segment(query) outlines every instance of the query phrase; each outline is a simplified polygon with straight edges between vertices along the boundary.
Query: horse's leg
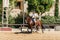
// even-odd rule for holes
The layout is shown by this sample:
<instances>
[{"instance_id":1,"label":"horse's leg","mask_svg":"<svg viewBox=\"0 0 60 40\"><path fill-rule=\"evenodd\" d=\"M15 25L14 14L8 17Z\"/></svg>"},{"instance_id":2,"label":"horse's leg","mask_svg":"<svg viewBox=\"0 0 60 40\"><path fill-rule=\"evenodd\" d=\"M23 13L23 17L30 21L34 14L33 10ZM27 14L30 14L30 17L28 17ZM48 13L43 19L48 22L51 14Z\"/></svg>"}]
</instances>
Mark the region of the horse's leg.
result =
<instances>
[{"instance_id":1,"label":"horse's leg","mask_svg":"<svg viewBox=\"0 0 60 40\"><path fill-rule=\"evenodd\" d=\"M41 27L42 33L44 33L43 26L42 24Z\"/></svg>"},{"instance_id":2,"label":"horse's leg","mask_svg":"<svg viewBox=\"0 0 60 40\"><path fill-rule=\"evenodd\" d=\"M28 31L30 33L32 33L32 28L31 24L29 24ZM29 30L30 28L31 32Z\"/></svg>"},{"instance_id":3,"label":"horse's leg","mask_svg":"<svg viewBox=\"0 0 60 40\"><path fill-rule=\"evenodd\" d=\"M40 20L39 25L42 31L42 33L44 33L43 28L42 22Z\"/></svg>"},{"instance_id":4,"label":"horse's leg","mask_svg":"<svg viewBox=\"0 0 60 40\"><path fill-rule=\"evenodd\" d=\"M39 31L39 26L36 26L36 30Z\"/></svg>"},{"instance_id":5,"label":"horse's leg","mask_svg":"<svg viewBox=\"0 0 60 40\"><path fill-rule=\"evenodd\" d=\"M28 33L29 31L29 24L25 27L28 27L27 30Z\"/></svg>"},{"instance_id":6,"label":"horse's leg","mask_svg":"<svg viewBox=\"0 0 60 40\"><path fill-rule=\"evenodd\" d=\"M30 25L31 32L32 34L32 25Z\"/></svg>"},{"instance_id":7,"label":"horse's leg","mask_svg":"<svg viewBox=\"0 0 60 40\"><path fill-rule=\"evenodd\" d=\"M39 30L39 26L36 22L35 27L37 33Z\"/></svg>"},{"instance_id":8,"label":"horse's leg","mask_svg":"<svg viewBox=\"0 0 60 40\"><path fill-rule=\"evenodd\" d=\"M36 29L39 34L41 29L42 33L44 33L43 28L40 26L36 26Z\"/></svg>"}]
</instances>

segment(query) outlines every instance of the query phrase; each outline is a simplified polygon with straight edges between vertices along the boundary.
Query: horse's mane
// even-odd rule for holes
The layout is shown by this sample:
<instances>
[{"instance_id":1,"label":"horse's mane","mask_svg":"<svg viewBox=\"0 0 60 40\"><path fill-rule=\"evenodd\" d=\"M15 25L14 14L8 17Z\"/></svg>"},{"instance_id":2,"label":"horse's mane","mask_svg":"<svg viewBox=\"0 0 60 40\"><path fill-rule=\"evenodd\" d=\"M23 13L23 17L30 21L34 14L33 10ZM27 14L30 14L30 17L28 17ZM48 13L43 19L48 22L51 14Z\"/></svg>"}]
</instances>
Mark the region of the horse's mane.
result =
<instances>
[{"instance_id":1,"label":"horse's mane","mask_svg":"<svg viewBox=\"0 0 60 40\"><path fill-rule=\"evenodd\" d=\"M28 15L24 18L26 19L28 17L32 19L32 17Z\"/></svg>"}]
</instances>

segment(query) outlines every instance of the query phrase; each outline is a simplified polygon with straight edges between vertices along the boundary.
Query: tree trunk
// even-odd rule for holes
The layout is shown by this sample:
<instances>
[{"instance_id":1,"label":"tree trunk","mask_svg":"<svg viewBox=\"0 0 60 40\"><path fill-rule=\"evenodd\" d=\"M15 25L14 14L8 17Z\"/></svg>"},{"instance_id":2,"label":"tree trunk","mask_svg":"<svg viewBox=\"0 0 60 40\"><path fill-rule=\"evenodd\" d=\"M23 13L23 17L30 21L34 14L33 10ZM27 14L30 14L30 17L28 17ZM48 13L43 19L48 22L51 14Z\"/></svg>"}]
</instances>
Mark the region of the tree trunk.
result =
<instances>
[{"instance_id":1,"label":"tree trunk","mask_svg":"<svg viewBox=\"0 0 60 40\"><path fill-rule=\"evenodd\" d=\"M41 13L39 13L39 20L41 20Z\"/></svg>"}]
</instances>

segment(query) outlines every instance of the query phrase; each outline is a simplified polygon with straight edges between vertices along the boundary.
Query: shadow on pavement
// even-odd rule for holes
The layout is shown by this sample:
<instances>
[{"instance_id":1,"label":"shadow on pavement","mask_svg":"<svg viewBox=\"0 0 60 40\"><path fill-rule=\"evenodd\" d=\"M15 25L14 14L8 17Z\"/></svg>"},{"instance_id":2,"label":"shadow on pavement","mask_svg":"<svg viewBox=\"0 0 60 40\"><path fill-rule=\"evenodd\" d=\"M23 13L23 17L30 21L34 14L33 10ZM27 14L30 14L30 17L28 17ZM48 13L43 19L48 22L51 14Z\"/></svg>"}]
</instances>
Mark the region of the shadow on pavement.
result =
<instances>
[{"instance_id":1,"label":"shadow on pavement","mask_svg":"<svg viewBox=\"0 0 60 40\"><path fill-rule=\"evenodd\" d=\"M16 32L13 34L31 34L31 32Z\"/></svg>"}]
</instances>

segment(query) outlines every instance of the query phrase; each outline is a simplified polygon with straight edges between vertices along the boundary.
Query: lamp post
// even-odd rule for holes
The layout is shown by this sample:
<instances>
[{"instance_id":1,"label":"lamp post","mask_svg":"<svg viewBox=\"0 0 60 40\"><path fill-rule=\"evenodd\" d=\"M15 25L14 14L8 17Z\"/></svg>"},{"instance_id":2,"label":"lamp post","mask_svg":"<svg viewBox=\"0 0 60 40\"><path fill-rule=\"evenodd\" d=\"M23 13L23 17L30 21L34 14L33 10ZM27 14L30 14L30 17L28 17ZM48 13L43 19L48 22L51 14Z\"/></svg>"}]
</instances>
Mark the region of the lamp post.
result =
<instances>
[{"instance_id":1,"label":"lamp post","mask_svg":"<svg viewBox=\"0 0 60 40\"><path fill-rule=\"evenodd\" d=\"M24 6L25 0L23 0L23 28L24 26L24 14L25 16L24 10Z\"/></svg>"},{"instance_id":2,"label":"lamp post","mask_svg":"<svg viewBox=\"0 0 60 40\"><path fill-rule=\"evenodd\" d=\"M24 4L25 0L23 0L23 11L22 9L23 15L23 28L24 26L24 14L25 16L24 9ZM21 27L21 33L22 31L22 25Z\"/></svg>"}]
</instances>

